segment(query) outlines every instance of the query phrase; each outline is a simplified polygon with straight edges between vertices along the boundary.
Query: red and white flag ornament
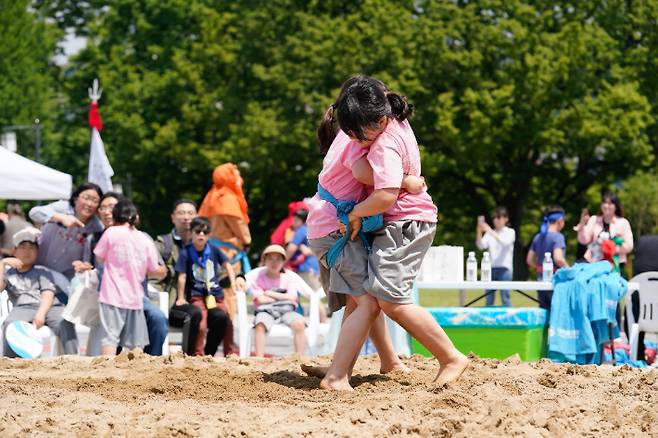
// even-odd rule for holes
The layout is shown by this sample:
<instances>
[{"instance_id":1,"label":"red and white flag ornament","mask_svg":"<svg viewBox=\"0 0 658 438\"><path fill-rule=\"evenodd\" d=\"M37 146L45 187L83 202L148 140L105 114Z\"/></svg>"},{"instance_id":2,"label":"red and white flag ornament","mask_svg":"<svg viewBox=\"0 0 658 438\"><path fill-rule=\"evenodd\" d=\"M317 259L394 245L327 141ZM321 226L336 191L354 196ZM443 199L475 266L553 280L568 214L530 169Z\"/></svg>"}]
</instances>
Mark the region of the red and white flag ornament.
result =
<instances>
[{"instance_id":1,"label":"red and white flag ornament","mask_svg":"<svg viewBox=\"0 0 658 438\"><path fill-rule=\"evenodd\" d=\"M102 128L102 121L98 109L98 100L102 93L102 89L98 87L98 81L96 78L93 83L93 88L89 88L89 96L91 101L88 119L91 129L91 141L88 172L88 181L97 184L105 192L112 191L113 187L111 179L114 173L106 154L103 142L100 135Z\"/></svg>"}]
</instances>

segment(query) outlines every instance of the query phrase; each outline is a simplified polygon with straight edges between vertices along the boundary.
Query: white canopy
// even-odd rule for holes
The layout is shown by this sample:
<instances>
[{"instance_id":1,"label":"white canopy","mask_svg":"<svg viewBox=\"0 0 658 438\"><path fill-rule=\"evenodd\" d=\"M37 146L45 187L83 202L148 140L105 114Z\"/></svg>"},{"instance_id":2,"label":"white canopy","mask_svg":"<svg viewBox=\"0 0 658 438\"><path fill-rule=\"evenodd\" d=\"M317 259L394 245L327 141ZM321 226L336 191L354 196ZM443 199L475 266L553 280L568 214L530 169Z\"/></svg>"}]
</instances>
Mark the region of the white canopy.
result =
<instances>
[{"instance_id":1,"label":"white canopy","mask_svg":"<svg viewBox=\"0 0 658 438\"><path fill-rule=\"evenodd\" d=\"M35 200L68 199L71 193L72 185L72 179L71 175L58 171L14 153L0 146L0 199Z\"/></svg>"}]
</instances>

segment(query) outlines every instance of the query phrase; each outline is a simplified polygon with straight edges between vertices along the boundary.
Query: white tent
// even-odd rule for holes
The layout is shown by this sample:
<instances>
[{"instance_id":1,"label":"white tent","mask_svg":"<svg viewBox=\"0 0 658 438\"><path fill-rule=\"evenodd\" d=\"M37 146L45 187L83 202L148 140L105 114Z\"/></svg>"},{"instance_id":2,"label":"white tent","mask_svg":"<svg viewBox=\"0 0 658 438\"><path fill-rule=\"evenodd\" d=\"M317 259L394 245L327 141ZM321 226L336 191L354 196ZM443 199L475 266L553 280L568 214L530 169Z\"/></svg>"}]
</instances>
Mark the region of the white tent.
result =
<instances>
[{"instance_id":1,"label":"white tent","mask_svg":"<svg viewBox=\"0 0 658 438\"><path fill-rule=\"evenodd\" d=\"M72 185L72 176L53 169L33 161L0 147L0 199L35 200L68 199L71 193Z\"/></svg>"}]
</instances>

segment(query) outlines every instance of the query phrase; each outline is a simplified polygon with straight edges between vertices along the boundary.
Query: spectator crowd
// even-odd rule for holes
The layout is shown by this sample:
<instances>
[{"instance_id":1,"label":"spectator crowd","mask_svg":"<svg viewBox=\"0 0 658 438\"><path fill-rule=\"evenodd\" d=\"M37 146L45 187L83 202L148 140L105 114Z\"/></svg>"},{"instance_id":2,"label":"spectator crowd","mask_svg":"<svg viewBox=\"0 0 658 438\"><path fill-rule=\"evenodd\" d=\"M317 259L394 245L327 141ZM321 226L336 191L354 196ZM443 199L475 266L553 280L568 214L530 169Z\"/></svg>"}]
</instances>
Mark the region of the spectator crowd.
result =
<instances>
[{"instance_id":1,"label":"spectator crowd","mask_svg":"<svg viewBox=\"0 0 658 438\"><path fill-rule=\"evenodd\" d=\"M6 213L0 213L0 291L6 290L11 309L2 322L2 333L14 321L30 322L37 329L47 325L59 340L64 354L81 354L76 331L76 313L85 312L89 334L85 353L89 355L115 355L123 349L141 349L150 355L162 355L170 326L182 330L182 350L189 355L215 355L222 344L224 355L239 353L234 341L234 323L237 311L236 291L250 292L253 299L256 355L264 356L265 335L275 323L288 324L294 335L294 350L303 355L305 342L303 310L297 294L320 289L318 260L308 246L305 222L309 210L303 202L290 203L294 208L272 235L273 243L262 252L261 267L252 276L247 250L251 242L247 202L242 191L243 181L236 165L228 163L217 167L213 174L213 185L200 206L188 198L174 201L171 216L172 230L153 239L140 229L140 215L137 207L120 193L102 191L98 185L89 182L76 187L69 199L34 207L26 218L19 203L11 201L6 202ZM151 301L156 292L166 292L169 298L167 316ZM85 309L80 309L81 295L91 293L95 301ZM17 356L3 335L3 355ZM97 317L89 320L89 311Z\"/></svg>"}]
</instances>

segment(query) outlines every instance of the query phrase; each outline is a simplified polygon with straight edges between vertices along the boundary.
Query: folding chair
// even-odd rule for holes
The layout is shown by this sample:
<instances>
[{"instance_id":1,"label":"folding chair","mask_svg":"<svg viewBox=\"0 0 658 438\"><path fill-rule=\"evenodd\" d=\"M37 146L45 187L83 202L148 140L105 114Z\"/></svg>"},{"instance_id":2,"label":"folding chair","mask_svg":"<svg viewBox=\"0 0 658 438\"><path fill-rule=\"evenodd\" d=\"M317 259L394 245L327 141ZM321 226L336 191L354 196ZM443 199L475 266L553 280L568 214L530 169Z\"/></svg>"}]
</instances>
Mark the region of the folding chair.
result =
<instances>
[{"instance_id":1,"label":"folding chair","mask_svg":"<svg viewBox=\"0 0 658 438\"><path fill-rule=\"evenodd\" d=\"M658 334L658 272L653 271L640 274L632 278L631 282L639 283L639 289L637 292L639 296L639 318L635 322L632 307L631 292L626 295L626 310L629 329L629 342L631 349L631 358L637 361L637 354L638 340L640 332L650 333L654 333Z\"/></svg>"}]
</instances>

